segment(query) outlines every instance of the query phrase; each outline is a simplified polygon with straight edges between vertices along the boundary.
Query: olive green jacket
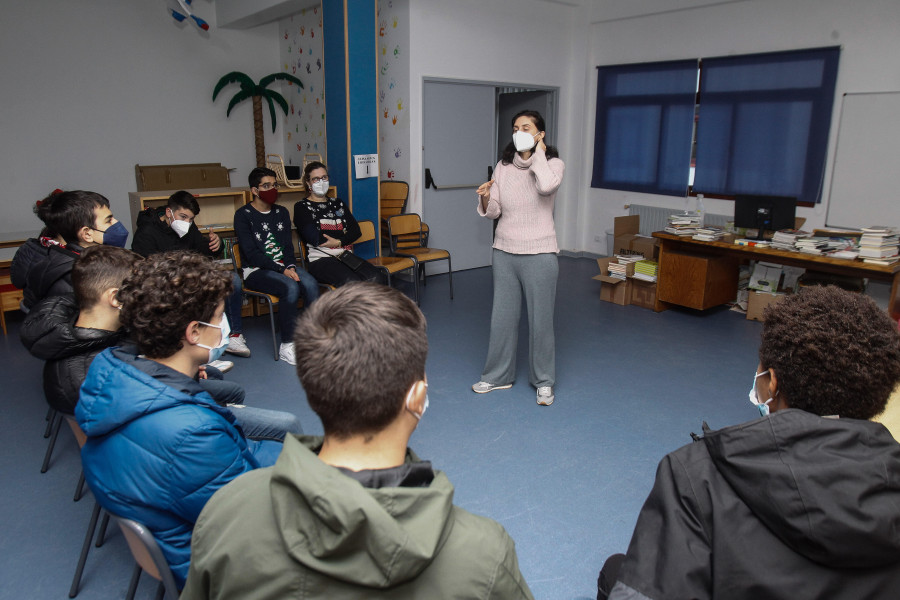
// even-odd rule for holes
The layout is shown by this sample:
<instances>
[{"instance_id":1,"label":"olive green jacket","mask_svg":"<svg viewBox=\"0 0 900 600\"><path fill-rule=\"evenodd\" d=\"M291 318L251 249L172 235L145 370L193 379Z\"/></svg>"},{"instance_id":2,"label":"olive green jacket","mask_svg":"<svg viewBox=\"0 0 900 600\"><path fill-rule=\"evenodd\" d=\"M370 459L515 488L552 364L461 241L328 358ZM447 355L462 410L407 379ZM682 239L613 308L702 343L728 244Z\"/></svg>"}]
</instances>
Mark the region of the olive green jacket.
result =
<instances>
[{"instance_id":1,"label":"olive green jacket","mask_svg":"<svg viewBox=\"0 0 900 600\"><path fill-rule=\"evenodd\" d=\"M215 493L202 512L193 531L191 567L182 600L206 599L357 598L437 598L532 599L532 595L520 572L513 542L500 524L452 505L454 487L440 470L428 487L397 487L370 489L318 459L316 452L321 446L321 438L289 435L276 465L247 473ZM407 461L419 460L408 450Z\"/></svg>"}]
</instances>

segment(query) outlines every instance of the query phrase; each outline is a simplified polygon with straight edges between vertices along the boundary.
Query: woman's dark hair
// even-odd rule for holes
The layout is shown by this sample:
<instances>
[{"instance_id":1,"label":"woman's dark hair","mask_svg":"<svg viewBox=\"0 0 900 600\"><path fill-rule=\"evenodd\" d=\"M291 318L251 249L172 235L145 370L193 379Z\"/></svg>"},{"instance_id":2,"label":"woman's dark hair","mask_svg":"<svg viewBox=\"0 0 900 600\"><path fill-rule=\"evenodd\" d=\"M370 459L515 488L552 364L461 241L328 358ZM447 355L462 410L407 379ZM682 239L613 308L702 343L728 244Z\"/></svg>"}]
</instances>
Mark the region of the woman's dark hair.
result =
<instances>
[{"instance_id":1,"label":"woman's dark hair","mask_svg":"<svg viewBox=\"0 0 900 600\"><path fill-rule=\"evenodd\" d=\"M321 162L317 161L312 161L305 166L303 174L302 181L307 190L312 189L309 182L310 174L313 170L320 169L324 169L328 172L327 166Z\"/></svg>"},{"instance_id":2,"label":"woman's dark hair","mask_svg":"<svg viewBox=\"0 0 900 600\"><path fill-rule=\"evenodd\" d=\"M512 119L511 126L515 126L516 121L523 116L529 117L538 129L540 131L545 131L546 127L545 122L542 116L538 111L530 110L519 111ZM501 161L504 165L512 163L514 157L517 152L514 144L511 140L504 149L502 154ZM547 159L555 158L559 158L557 147L548 145L545 152Z\"/></svg>"},{"instance_id":3,"label":"woman's dark hair","mask_svg":"<svg viewBox=\"0 0 900 600\"><path fill-rule=\"evenodd\" d=\"M187 325L192 321L210 322L218 305L232 292L232 272L201 254L187 250L180 250L154 254L137 263L121 285L117 297L122 304L121 321L137 344L140 352L150 358L166 358L180 350Z\"/></svg>"},{"instance_id":4,"label":"woman's dark hair","mask_svg":"<svg viewBox=\"0 0 900 600\"><path fill-rule=\"evenodd\" d=\"M45 224L45 230L41 233L50 237L61 236L67 244L78 242L78 232L84 227L93 228L96 220L95 209L101 207L109 207L109 201L103 196L93 192L76 190L55 192L36 205L34 210L37 215Z\"/></svg>"},{"instance_id":5,"label":"woman's dark hair","mask_svg":"<svg viewBox=\"0 0 900 600\"><path fill-rule=\"evenodd\" d=\"M890 396L900 379L900 335L897 324L867 296L846 291L834 286L820 287L808 287L767 308L758 357L763 368L772 368L777 378L779 393L783 392L789 406L822 416L837 415L843 418L870 419L883 411Z\"/></svg>"}]
</instances>

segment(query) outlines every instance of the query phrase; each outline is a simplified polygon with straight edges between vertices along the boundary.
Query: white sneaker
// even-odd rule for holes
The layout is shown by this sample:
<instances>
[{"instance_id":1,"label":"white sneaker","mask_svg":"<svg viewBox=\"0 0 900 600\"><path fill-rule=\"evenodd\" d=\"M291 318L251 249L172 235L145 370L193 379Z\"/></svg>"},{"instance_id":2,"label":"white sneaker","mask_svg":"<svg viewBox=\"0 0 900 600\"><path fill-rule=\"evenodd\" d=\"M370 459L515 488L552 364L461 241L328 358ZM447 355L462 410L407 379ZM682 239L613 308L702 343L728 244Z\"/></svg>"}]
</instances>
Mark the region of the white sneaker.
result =
<instances>
[{"instance_id":1,"label":"white sneaker","mask_svg":"<svg viewBox=\"0 0 900 600\"><path fill-rule=\"evenodd\" d=\"M296 365L295 353L294 352L294 347L292 343L281 343L279 351L279 359L283 361L292 366Z\"/></svg>"},{"instance_id":2,"label":"white sneaker","mask_svg":"<svg viewBox=\"0 0 900 600\"><path fill-rule=\"evenodd\" d=\"M480 381L472 386L473 392L480 394L487 393L494 390L500 390L512 388L512 384L492 384L484 381Z\"/></svg>"},{"instance_id":3,"label":"white sneaker","mask_svg":"<svg viewBox=\"0 0 900 600\"><path fill-rule=\"evenodd\" d=\"M537 389L537 394L536 398L537 404L547 406L552 405L555 399L552 387L548 386L542 386Z\"/></svg>"},{"instance_id":4,"label":"white sneaker","mask_svg":"<svg viewBox=\"0 0 900 600\"><path fill-rule=\"evenodd\" d=\"M223 373L226 373L234 367L234 363L230 361L220 360L216 360L207 364Z\"/></svg>"},{"instance_id":5,"label":"white sneaker","mask_svg":"<svg viewBox=\"0 0 900 600\"><path fill-rule=\"evenodd\" d=\"M251 353L249 348L243 335L241 334L235 336L230 336L228 344L225 351L229 353L243 357L250 357Z\"/></svg>"}]
</instances>

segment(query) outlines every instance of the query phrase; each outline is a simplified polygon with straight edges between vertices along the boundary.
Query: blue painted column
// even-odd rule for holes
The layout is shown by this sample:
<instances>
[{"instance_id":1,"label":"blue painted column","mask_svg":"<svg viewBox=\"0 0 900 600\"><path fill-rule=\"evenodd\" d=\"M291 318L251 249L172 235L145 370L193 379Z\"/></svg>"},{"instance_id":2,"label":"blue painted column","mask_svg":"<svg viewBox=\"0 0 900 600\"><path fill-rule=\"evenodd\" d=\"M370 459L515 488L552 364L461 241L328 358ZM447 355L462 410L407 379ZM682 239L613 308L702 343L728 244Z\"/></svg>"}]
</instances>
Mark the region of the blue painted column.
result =
<instances>
[{"instance_id":1,"label":"blue painted column","mask_svg":"<svg viewBox=\"0 0 900 600\"><path fill-rule=\"evenodd\" d=\"M338 195L350 205L357 220L373 220L378 231L378 169L374 169L375 177L356 179L353 155L378 154L377 49L377 0L324 0L323 5L323 29L325 62L324 84L327 149L327 162L331 184L336 186ZM374 244L368 243L356 249L364 257L375 256Z\"/></svg>"}]
</instances>

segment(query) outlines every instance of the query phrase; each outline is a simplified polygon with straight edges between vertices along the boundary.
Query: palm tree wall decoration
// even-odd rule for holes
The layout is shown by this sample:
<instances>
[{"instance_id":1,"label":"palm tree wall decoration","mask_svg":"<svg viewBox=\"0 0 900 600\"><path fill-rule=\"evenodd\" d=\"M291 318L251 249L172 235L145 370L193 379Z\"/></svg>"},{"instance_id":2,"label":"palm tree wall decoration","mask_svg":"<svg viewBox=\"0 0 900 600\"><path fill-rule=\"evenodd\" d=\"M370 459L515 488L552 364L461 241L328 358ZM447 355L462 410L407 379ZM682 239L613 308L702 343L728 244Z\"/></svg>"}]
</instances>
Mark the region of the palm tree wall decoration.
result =
<instances>
[{"instance_id":1,"label":"palm tree wall decoration","mask_svg":"<svg viewBox=\"0 0 900 600\"><path fill-rule=\"evenodd\" d=\"M288 103L281 94L266 88L276 80L284 80L303 88L302 82L294 76L286 73L274 73L262 78L257 85L248 75L240 72L233 71L220 78L213 91L213 102L224 87L232 83L240 83L240 89L230 101L225 116L229 116L235 106L248 98L252 98L253 106L254 134L257 166L265 167L265 150L263 128L262 99L265 98L268 104L272 125L273 134L276 129L276 113L274 104L278 103L286 115L288 114Z\"/></svg>"}]
</instances>

